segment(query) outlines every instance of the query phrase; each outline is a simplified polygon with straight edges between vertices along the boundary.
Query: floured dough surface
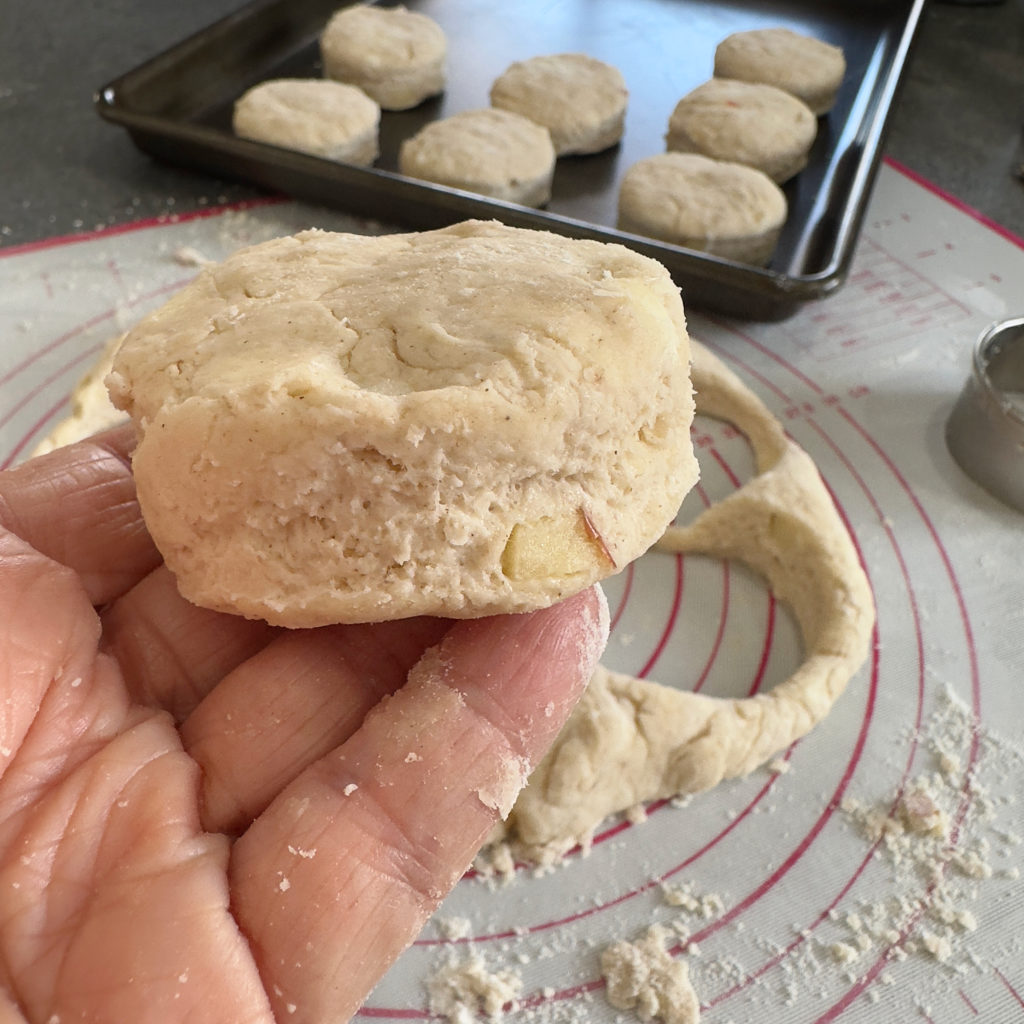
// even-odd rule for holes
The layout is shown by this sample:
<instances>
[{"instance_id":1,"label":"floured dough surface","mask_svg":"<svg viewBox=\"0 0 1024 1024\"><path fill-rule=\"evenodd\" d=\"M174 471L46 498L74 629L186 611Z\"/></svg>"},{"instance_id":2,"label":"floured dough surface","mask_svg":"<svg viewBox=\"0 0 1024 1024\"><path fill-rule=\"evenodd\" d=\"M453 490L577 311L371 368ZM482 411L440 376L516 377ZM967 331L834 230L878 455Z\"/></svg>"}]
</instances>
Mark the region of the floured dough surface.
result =
<instances>
[{"instance_id":1,"label":"floured dough surface","mask_svg":"<svg viewBox=\"0 0 1024 1024\"><path fill-rule=\"evenodd\" d=\"M527 118L513 112L490 108L461 112L427 125L401 145L398 170L409 176L525 205L542 206L549 200L556 156L548 131Z\"/></svg>"},{"instance_id":2,"label":"floured dough surface","mask_svg":"<svg viewBox=\"0 0 1024 1024\"><path fill-rule=\"evenodd\" d=\"M443 29L430 17L402 6L388 7L358 3L338 10L328 22L320 36L320 48L326 77L357 86L387 110L402 110L414 107L426 99L443 91L446 83L447 40Z\"/></svg>"},{"instance_id":3,"label":"floured dough surface","mask_svg":"<svg viewBox=\"0 0 1024 1024\"><path fill-rule=\"evenodd\" d=\"M786 91L799 98L817 115L824 115L833 106L846 69L845 56L841 48L816 38L781 27L742 31L732 34L721 41L716 49L714 64L714 76L770 84Z\"/></svg>"},{"instance_id":4,"label":"floured dough surface","mask_svg":"<svg viewBox=\"0 0 1024 1024\"><path fill-rule=\"evenodd\" d=\"M495 80L490 91L491 106L515 112L547 128L558 155L596 153L616 144L622 136L628 97L628 91L621 72L613 66L585 54L569 53L539 56L513 63Z\"/></svg>"},{"instance_id":5,"label":"floured dough surface","mask_svg":"<svg viewBox=\"0 0 1024 1024\"><path fill-rule=\"evenodd\" d=\"M737 163L715 160L699 154L672 152L642 158L628 169L620 185L617 225L621 230L756 265L767 263L773 251L789 208L783 191L764 172Z\"/></svg>"},{"instance_id":6,"label":"floured dough surface","mask_svg":"<svg viewBox=\"0 0 1024 1024\"><path fill-rule=\"evenodd\" d=\"M233 108L233 131L239 136L363 166L372 164L378 155L380 106L359 88L336 81L312 79L277 79L260 83L243 94Z\"/></svg>"},{"instance_id":7,"label":"floured dough surface","mask_svg":"<svg viewBox=\"0 0 1024 1024\"><path fill-rule=\"evenodd\" d=\"M743 699L722 699L678 689L598 668L580 703L516 803L504 829L521 856L540 861L556 858L589 836L605 817L650 800L705 791L724 779L746 775L778 754L822 720L868 654L874 622L874 600L854 545L810 457L792 441L758 398L706 349L694 343L693 379L699 412L731 422L749 437L759 474L722 501L707 508L690 526L669 528L660 545L668 550L704 554L744 562L764 577L775 595L792 609L803 637L804 659L794 674L767 692Z\"/></svg>"},{"instance_id":8,"label":"floured dough surface","mask_svg":"<svg viewBox=\"0 0 1024 1024\"><path fill-rule=\"evenodd\" d=\"M467 617L548 605L622 568L658 540L698 475L689 436L693 405L689 376L689 345L678 288L661 265L622 247L485 222L466 222L443 230L373 237L312 231L242 250L221 264L204 268L194 282L128 334L107 382L116 405L130 412L140 435L133 468L145 521L186 597L199 604L294 627L431 614Z\"/></svg>"},{"instance_id":9,"label":"floured dough surface","mask_svg":"<svg viewBox=\"0 0 1024 1024\"><path fill-rule=\"evenodd\" d=\"M806 104L789 93L765 84L713 78L694 89L678 102L669 119L666 146L669 151L700 153L714 159L736 162L761 170L777 183L783 183L804 168L817 132L817 119Z\"/></svg>"}]
</instances>

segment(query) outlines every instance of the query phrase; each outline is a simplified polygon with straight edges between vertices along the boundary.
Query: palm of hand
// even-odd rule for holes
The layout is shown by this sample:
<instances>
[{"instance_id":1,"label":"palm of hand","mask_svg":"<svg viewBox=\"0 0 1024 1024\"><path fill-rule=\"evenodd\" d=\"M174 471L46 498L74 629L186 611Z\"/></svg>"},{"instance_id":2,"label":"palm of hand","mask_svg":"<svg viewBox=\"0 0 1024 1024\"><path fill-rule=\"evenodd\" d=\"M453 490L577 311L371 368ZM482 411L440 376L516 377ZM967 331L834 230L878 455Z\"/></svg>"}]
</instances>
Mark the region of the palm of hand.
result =
<instances>
[{"instance_id":1,"label":"palm of hand","mask_svg":"<svg viewBox=\"0 0 1024 1024\"><path fill-rule=\"evenodd\" d=\"M426 620L288 632L192 607L180 598L142 526L124 454L130 438L121 431L0 474L0 1021L254 1022L347 1020L461 874L498 815L507 811L527 773L553 739L593 668L603 635L601 602L593 591L542 613L460 623Z\"/></svg>"}]
</instances>

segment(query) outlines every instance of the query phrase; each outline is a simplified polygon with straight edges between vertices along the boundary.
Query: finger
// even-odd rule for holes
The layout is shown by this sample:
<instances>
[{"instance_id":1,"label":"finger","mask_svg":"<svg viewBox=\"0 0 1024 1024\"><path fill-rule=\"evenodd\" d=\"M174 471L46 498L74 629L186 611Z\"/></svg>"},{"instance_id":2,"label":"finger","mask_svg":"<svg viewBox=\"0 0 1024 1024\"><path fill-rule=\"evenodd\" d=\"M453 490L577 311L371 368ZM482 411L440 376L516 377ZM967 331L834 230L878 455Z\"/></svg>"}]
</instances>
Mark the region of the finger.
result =
<instances>
[{"instance_id":1,"label":"finger","mask_svg":"<svg viewBox=\"0 0 1024 1024\"><path fill-rule=\"evenodd\" d=\"M387 967L409 943L470 862L495 820L507 812L528 774L557 733L593 671L607 635L607 606L596 588L552 608L529 614L458 623L418 664L407 685L375 709L349 741L311 767L287 788L234 846L230 872L237 917L249 940L279 1018L303 1022L349 1019Z\"/></svg>"},{"instance_id":2,"label":"finger","mask_svg":"<svg viewBox=\"0 0 1024 1024\"><path fill-rule=\"evenodd\" d=\"M175 720L181 722L226 675L264 647L279 631L263 622L220 613L195 606L180 595L172 573L161 565L103 611L103 649L121 664L130 692L137 703L170 711Z\"/></svg>"},{"instance_id":3,"label":"finger","mask_svg":"<svg viewBox=\"0 0 1024 1024\"><path fill-rule=\"evenodd\" d=\"M203 769L202 805L204 826L212 832L242 832L271 800L305 768L350 737L381 698L401 686L424 650L439 641L451 624L446 620L421 618L379 624L342 626L285 633L223 680L184 722L181 732L187 750Z\"/></svg>"},{"instance_id":4,"label":"finger","mask_svg":"<svg viewBox=\"0 0 1024 1024\"><path fill-rule=\"evenodd\" d=\"M93 604L100 605L123 593L161 562L159 555L144 526L130 470L130 453L135 440L130 426L126 425L52 452L0 473L0 523L46 556L72 569L80 576Z\"/></svg>"},{"instance_id":5,"label":"finger","mask_svg":"<svg viewBox=\"0 0 1024 1024\"><path fill-rule=\"evenodd\" d=\"M229 848L226 839L201 832L196 805L198 768L181 749L180 738L168 716L135 707L126 695L116 664L95 652L100 624L76 576L11 533L0 530L0 943L0 988L8 977L18 1005L30 1021L207 1022L241 1021L270 1024L272 1017L254 962L230 912L226 876Z\"/></svg>"}]
</instances>

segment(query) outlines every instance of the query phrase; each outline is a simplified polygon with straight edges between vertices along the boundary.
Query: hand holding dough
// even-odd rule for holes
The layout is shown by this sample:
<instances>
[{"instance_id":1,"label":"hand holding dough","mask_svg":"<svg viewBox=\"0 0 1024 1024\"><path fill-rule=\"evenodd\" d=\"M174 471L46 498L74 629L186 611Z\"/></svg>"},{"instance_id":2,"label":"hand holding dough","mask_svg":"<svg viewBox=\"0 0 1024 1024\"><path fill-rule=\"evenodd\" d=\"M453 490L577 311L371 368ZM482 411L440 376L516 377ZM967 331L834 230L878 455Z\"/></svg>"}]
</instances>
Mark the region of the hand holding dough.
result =
<instances>
[{"instance_id":1,"label":"hand holding dough","mask_svg":"<svg viewBox=\"0 0 1024 1024\"><path fill-rule=\"evenodd\" d=\"M132 465L147 526L185 596L196 604L293 627L435 615L466 618L547 606L619 570L656 542L698 475L689 435L693 411L688 340L679 290L663 266L624 247L470 220L432 232L368 236L311 231L248 248L202 271L194 282L128 333L107 382L116 405L130 412L140 437Z\"/></svg>"}]
</instances>

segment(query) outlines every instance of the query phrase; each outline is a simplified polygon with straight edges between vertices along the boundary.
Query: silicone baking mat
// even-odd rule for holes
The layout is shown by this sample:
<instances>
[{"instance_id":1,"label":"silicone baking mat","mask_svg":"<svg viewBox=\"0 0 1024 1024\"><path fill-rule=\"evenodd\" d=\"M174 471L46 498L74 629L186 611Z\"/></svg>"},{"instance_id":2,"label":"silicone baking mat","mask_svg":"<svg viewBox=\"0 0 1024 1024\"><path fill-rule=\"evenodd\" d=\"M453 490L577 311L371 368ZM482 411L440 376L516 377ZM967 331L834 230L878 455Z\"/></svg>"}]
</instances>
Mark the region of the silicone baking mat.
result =
<instances>
[{"instance_id":1,"label":"silicone baking mat","mask_svg":"<svg viewBox=\"0 0 1024 1024\"><path fill-rule=\"evenodd\" d=\"M835 1020L1016 1021L1024 1019L1024 897L1018 875L1024 863L1024 748L1017 742L1024 647L1021 516L988 497L957 470L942 441L945 420L968 373L973 340L988 322L1015 314L1024 267L1022 245L891 165L882 169L847 287L783 323L752 325L691 314L691 329L753 388L816 461L864 560L879 608L873 652L827 719L772 766L685 802L650 806L645 821L612 819L599 829L592 849L545 873L520 866L508 880L469 874L374 992L360 1016L391 1021L430 1018L426 985L447 964L471 961L519 986L519 1000L502 1011L509 1022L631 1020L605 1000L598 955L611 941L638 938L656 921L671 929L673 955L686 958L708 1022L773 1024ZM105 341L189 280L200 257L218 258L241 244L309 225L380 231L380 227L291 203L273 203L0 251L0 463L22 459L65 411L68 393ZM795 624L755 578L736 566L651 552L607 585L615 626L604 662L612 668L712 694L740 695L769 688L793 669L799 656ZM745 441L728 427L700 421L694 434L705 477L691 505L722 496L752 472ZM949 823L942 842L902 827L902 796L926 789Z\"/></svg>"}]
</instances>

